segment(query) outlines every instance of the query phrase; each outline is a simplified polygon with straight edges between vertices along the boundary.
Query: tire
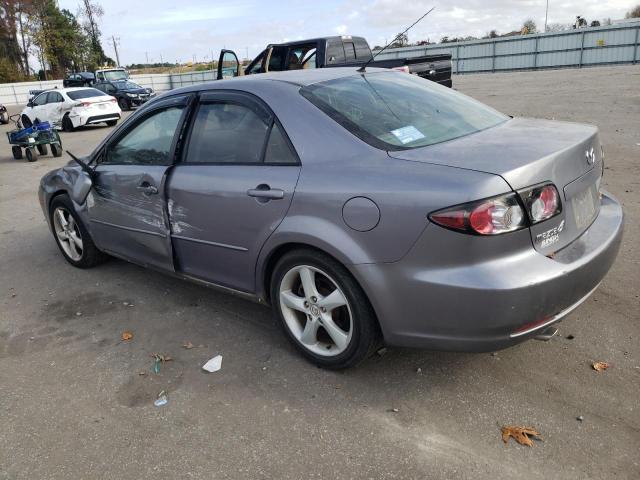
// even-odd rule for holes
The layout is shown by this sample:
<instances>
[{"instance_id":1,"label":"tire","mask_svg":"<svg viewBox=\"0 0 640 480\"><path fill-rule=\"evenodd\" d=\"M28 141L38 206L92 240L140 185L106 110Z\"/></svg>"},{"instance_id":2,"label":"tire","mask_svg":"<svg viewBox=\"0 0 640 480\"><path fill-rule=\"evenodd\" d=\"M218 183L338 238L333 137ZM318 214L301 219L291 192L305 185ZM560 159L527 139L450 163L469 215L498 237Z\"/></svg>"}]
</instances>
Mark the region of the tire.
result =
<instances>
[{"instance_id":1,"label":"tire","mask_svg":"<svg viewBox=\"0 0 640 480\"><path fill-rule=\"evenodd\" d=\"M8 124L9 122L9 116L7 112L2 112L0 115L0 123L3 124Z\"/></svg>"},{"instance_id":2,"label":"tire","mask_svg":"<svg viewBox=\"0 0 640 480\"><path fill-rule=\"evenodd\" d=\"M48 154L48 149L46 144L40 144L36 146L38 153L43 156Z\"/></svg>"},{"instance_id":3,"label":"tire","mask_svg":"<svg viewBox=\"0 0 640 480\"><path fill-rule=\"evenodd\" d=\"M17 160L19 160L23 158L22 148L20 146L14 145L13 147L12 145L12 150L13 158Z\"/></svg>"},{"instance_id":4,"label":"tire","mask_svg":"<svg viewBox=\"0 0 640 480\"><path fill-rule=\"evenodd\" d=\"M121 97L121 98L118 99L118 104L121 110L123 111L127 111L131 108L129 103L126 99Z\"/></svg>"},{"instance_id":5,"label":"tire","mask_svg":"<svg viewBox=\"0 0 640 480\"><path fill-rule=\"evenodd\" d=\"M93 267L105 261L108 257L95 246L89 233L77 214L69 197L63 194L55 197L51 203L49 212L53 236L65 260L75 267L84 269ZM64 224L60 219L58 211L62 211L63 218L67 221L66 229ZM80 247L76 242L71 239L73 235L80 240Z\"/></svg>"},{"instance_id":6,"label":"tire","mask_svg":"<svg viewBox=\"0 0 640 480\"><path fill-rule=\"evenodd\" d=\"M74 131L74 127L72 122L68 116L69 115L65 115L62 120L62 128L64 132L72 132Z\"/></svg>"},{"instance_id":7,"label":"tire","mask_svg":"<svg viewBox=\"0 0 640 480\"><path fill-rule=\"evenodd\" d=\"M51 144L51 151L53 156L56 157L60 157L62 154L62 149L61 145L57 144L53 143L55 144Z\"/></svg>"},{"instance_id":8,"label":"tire","mask_svg":"<svg viewBox=\"0 0 640 480\"><path fill-rule=\"evenodd\" d=\"M116 120L109 120L111 121L107 121L106 124L107 126L112 127L116 126L118 121Z\"/></svg>"},{"instance_id":9,"label":"tire","mask_svg":"<svg viewBox=\"0 0 640 480\"><path fill-rule=\"evenodd\" d=\"M27 161L29 162L33 162L37 161L38 157L38 154L37 154L35 149L31 147L25 149L26 157Z\"/></svg>"},{"instance_id":10,"label":"tire","mask_svg":"<svg viewBox=\"0 0 640 480\"><path fill-rule=\"evenodd\" d=\"M21 122L23 128L28 128L32 126L34 124L26 114L24 114L20 116Z\"/></svg>"},{"instance_id":11,"label":"tire","mask_svg":"<svg viewBox=\"0 0 640 480\"><path fill-rule=\"evenodd\" d=\"M380 344L380 330L373 310L365 294L346 268L328 255L312 250L302 249L287 253L276 264L271 279L270 294L274 313L288 338L303 356L318 366L331 369L341 369L355 366L374 353ZM311 279L310 295L302 285L304 276ZM330 296L333 301L327 301Z\"/></svg>"}]
</instances>

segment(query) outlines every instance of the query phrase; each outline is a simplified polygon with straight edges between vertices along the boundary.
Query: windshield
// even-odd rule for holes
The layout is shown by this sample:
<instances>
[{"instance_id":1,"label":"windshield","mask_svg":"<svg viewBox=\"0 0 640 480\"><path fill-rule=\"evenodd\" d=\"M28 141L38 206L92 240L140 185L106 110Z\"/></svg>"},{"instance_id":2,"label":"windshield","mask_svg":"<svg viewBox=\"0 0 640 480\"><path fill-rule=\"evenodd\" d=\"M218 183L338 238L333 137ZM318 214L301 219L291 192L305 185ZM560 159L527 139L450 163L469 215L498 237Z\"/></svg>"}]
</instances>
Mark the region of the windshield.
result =
<instances>
[{"instance_id":1,"label":"windshield","mask_svg":"<svg viewBox=\"0 0 640 480\"><path fill-rule=\"evenodd\" d=\"M114 83L118 89L140 89L144 87L141 87L141 86L130 81L117 81L119 82L114 82Z\"/></svg>"},{"instance_id":2,"label":"windshield","mask_svg":"<svg viewBox=\"0 0 640 480\"><path fill-rule=\"evenodd\" d=\"M109 81L125 80L129 77L128 76L127 72L123 70L113 70L109 71L104 71L102 72L106 80Z\"/></svg>"},{"instance_id":3,"label":"windshield","mask_svg":"<svg viewBox=\"0 0 640 480\"><path fill-rule=\"evenodd\" d=\"M72 100L77 100L94 97L105 96L105 93L99 90L92 88L77 90L72 91L68 91L67 94Z\"/></svg>"},{"instance_id":4,"label":"windshield","mask_svg":"<svg viewBox=\"0 0 640 480\"><path fill-rule=\"evenodd\" d=\"M506 121L508 117L464 95L413 75L393 72L378 72L340 78L304 87L300 92L311 102L352 133L375 147L388 150L396 150L421 147L454 139L486 129Z\"/></svg>"}]
</instances>

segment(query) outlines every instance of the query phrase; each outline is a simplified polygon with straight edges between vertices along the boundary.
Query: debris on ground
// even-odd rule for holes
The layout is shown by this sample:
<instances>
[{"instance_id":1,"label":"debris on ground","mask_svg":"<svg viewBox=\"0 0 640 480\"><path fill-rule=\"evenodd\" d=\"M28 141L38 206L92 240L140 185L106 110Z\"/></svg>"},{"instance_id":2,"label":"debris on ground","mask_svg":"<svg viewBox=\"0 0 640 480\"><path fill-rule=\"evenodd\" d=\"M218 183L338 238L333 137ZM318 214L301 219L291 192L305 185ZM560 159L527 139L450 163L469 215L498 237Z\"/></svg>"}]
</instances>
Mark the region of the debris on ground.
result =
<instances>
[{"instance_id":1,"label":"debris on ground","mask_svg":"<svg viewBox=\"0 0 640 480\"><path fill-rule=\"evenodd\" d=\"M216 355L218 356L213 357L202 366L202 369L208 372L213 373L221 369L222 360L222 356L220 355Z\"/></svg>"},{"instance_id":2,"label":"debris on ground","mask_svg":"<svg viewBox=\"0 0 640 480\"><path fill-rule=\"evenodd\" d=\"M147 374L147 372L145 371L142 371L138 372L138 375L141 376L146 376Z\"/></svg>"},{"instance_id":3,"label":"debris on ground","mask_svg":"<svg viewBox=\"0 0 640 480\"><path fill-rule=\"evenodd\" d=\"M154 363L152 367L152 371L156 374L158 374L160 373L161 365L161 361L160 359L156 357L154 361Z\"/></svg>"},{"instance_id":4,"label":"debris on ground","mask_svg":"<svg viewBox=\"0 0 640 480\"><path fill-rule=\"evenodd\" d=\"M581 415L577 417L576 420L580 421L581 423L584 419L585 418Z\"/></svg>"},{"instance_id":5,"label":"debris on ground","mask_svg":"<svg viewBox=\"0 0 640 480\"><path fill-rule=\"evenodd\" d=\"M157 398L154 402L154 405L157 407L163 406L167 404L168 400L166 392L164 390L159 393Z\"/></svg>"},{"instance_id":6,"label":"debris on ground","mask_svg":"<svg viewBox=\"0 0 640 480\"><path fill-rule=\"evenodd\" d=\"M576 337L572 334L570 334L566 336L566 339L571 340L572 340Z\"/></svg>"},{"instance_id":7,"label":"debris on ground","mask_svg":"<svg viewBox=\"0 0 640 480\"><path fill-rule=\"evenodd\" d=\"M134 336L132 332L127 330L127 331L122 332L121 336L121 340L124 341L128 341L132 339L133 337Z\"/></svg>"},{"instance_id":8,"label":"debris on ground","mask_svg":"<svg viewBox=\"0 0 640 480\"><path fill-rule=\"evenodd\" d=\"M598 372L604 371L605 370L609 368L610 366L607 362L599 361L598 362L594 362L592 365L592 368Z\"/></svg>"},{"instance_id":9,"label":"debris on ground","mask_svg":"<svg viewBox=\"0 0 640 480\"><path fill-rule=\"evenodd\" d=\"M189 350L195 347L194 346L192 343L193 342L188 341L183 344L182 347L188 350Z\"/></svg>"},{"instance_id":10,"label":"debris on ground","mask_svg":"<svg viewBox=\"0 0 640 480\"><path fill-rule=\"evenodd\" d=\"M157 354L159 353L153 353L151 356L157 360L158 360L164 363L165 362L173 361L173 358L167 355Z\"/></svg>"},{"instance_id":11,"label":"debris on ground","mask_svg":"<svg viewBox=\"0 0 640 480\"><path fill-rule=\"evenodd\" d=\"M511 437L520 444L531 447L533 443L532 439L537 440L541 440L540 434L533 427L521 426L504 426L506 427L501 427L502 439L504 443L508 443L509 437Z\"/></svg>"},{"instance_id":12,"label":"debris on ground","mask_svg":"<svg viewBox=\"0 0 640 480\"><path fill-rule=\"evenodd\" d=\"M387 410L388 412L397 413L399 412L399 409L397 408L392 408Z\"/></svg>"},{"instance_id":13,"label":"debris on ground","mask_svg":"<svg viewBox=\"0 0 640 480\"><path fill-rule=\"evenodd\" d=\"M378 356L382 356L387 353L387 348L385 347L383 347L379 349L378 348L377 352L376 352Z\"/></svg>"},{"instance_id":14,"label":"debris on ground","mask_svg":"<svg viewBox=\"0 0 640 480\"><path fill-rule=\"evenodd\" d=\"M81 316L82 314L82 312L78 311L77 313L76 311L76 316Z\"/></svg>"},{"instance_id":15,"label":"debris on ground","mask_svg":"<svg viewBox=\"0 0 640 480\"><path fill-rule=\"evenodd\" d=\"M417 375L418 374L422 374L422 370L419 366L416 370Z\"/></svg>"}]
</instances>

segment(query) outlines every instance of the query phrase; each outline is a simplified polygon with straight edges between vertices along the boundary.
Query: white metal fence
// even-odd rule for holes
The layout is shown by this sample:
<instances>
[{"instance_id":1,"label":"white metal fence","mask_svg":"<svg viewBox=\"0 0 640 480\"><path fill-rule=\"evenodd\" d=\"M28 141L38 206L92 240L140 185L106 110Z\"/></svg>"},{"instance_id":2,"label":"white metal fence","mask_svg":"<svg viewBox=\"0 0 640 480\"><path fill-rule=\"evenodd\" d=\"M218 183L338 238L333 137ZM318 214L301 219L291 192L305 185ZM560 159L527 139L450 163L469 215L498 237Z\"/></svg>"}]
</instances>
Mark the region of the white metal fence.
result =
<instances>
[{"instance_id":1,"label":"white metal fence","mask_svg":"<svg viewBox=\"0 0 640 480\"><path fill-rule=\"evenodd\" d=\"M452 55L454 73L469 73L592 66L611 64L640 63L640 21L602 27L590 27L559 32L524 35L415 47L407 47L385 50L376 59L388 59L414 57L432 54L447 53Z\"/></svg>"}]
</instances>

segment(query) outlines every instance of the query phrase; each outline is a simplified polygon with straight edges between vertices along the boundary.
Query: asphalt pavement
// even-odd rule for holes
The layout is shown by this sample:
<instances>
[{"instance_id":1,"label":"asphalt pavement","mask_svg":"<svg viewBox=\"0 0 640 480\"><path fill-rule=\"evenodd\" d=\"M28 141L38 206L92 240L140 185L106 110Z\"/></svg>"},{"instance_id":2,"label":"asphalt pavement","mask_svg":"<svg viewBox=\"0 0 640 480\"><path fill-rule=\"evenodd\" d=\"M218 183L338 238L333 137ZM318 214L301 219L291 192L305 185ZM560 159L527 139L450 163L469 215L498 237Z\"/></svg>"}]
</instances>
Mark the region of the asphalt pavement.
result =
<instances>
[{"instance_id":1,"label":"asphalt pavement","mask_svg":"<svg viewBox=\"0 0 640 480\"><path fill-rule=\"evenodd\" d=\"M214 479L265 478L276 479L496 479L640 479L640 124L640 66L614 66L589 69L455 76L454 87L508 114L592 123L600 127L607 160L603 185L623 203L627 217L625 236L617 262L596 293L560 325L560 335L547 342L531 341L494 354L439 353L391 348L354 369L342 372L324 371L305 362L287 342L265 307L114 259L92 270L77 270L64 261L45 223L35 192L42 174L67 162L67 158L42 157L35 163L14 160L2 129L0 146L0 479ZM98 125L62 135L64 146L77 155L88 153L111 129ZM543 437L531 448L501 441L500 426L523 425L535 427ZM205 374L200 366L217 354L223 355L222 370ZM153 374L154 354L173 357ZM161 391L166 391L168 404L157 408L153 402ZM590 364L605 360L611 367L600 374ZM122 332L131 331L133 339L121 341Z\"/></svg>"}]
</instances>

